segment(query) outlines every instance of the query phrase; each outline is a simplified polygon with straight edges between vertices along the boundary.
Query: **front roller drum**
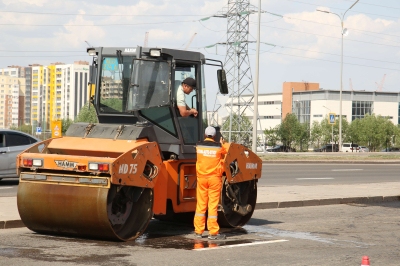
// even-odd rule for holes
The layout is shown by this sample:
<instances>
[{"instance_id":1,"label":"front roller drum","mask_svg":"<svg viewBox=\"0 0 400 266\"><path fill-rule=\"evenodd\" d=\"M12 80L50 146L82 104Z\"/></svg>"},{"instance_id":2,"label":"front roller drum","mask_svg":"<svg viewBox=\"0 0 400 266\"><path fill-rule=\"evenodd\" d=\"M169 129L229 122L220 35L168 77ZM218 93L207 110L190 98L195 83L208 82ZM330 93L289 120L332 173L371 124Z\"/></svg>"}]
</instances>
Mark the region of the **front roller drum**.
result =
<instances>
[{"instance_id":1,"label":"front roller drum","mask_svg":"<svg viewBox=\"0 0 400 266\"><path fill-rule=\"evenodd\" d=\"M220 204L223 208L218 213L218 222L220 226L225 227L241 227L245 225L251 218L255 208L257 197L257 180L253 180L237 183L228 184L225 176L222 181L222 186L220 200Z\"/></svg>"},{"instance_id":2,"label":"front roller drum","mask_svg":"<svg viewBox=\"0 0 400 266\"><path fill-rule=\"evenodd\" d=\"M98 187L75 186L26 182L21 181L18 188L17 200L19 213L24 224L31 230L39 233L94 238L121 241L133 240L142 234L146 228L152 216L153 202L153 191L147 188L116 186L112 185L110 189Z\"/></svg>"}]
</instances>

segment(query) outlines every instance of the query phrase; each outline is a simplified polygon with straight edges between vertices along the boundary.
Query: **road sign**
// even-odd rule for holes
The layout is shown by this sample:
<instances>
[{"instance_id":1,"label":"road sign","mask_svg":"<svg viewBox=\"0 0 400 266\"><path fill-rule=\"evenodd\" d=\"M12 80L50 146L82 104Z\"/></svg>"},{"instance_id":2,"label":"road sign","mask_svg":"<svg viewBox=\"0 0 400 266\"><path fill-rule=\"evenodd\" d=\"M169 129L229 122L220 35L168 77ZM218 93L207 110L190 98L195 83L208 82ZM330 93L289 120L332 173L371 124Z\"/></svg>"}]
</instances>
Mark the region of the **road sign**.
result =
<instances>
[{"instance_id":1,"label":"road sign","mask_svg":"<svg viewBox=\"0 0 400 266\"><path fill-rule=\"evenodd\" d=\"M52 138L61 137L61 131L62 127L61 125L61 121L52 121L51 130L52 128Z\"/></svg>"},{"instance_id":2,"label":"road sign","mask_svg":"<svg viewBox=\"0 0 400 266\"><path fill-rule=\"evenodd\" d=\"M36 127L36 135L41 135L41 127Z\"/></svg>"},{"instance_id":3,"label":"road sign","mask_svg":"<svg viewBox=\"0 0 400 266\"><path fill-rule=\"evenodd\" d=\"M329 113L329 124L333 125L336 124L336 114L334 113Z\"/></svg>"}]
</instances>

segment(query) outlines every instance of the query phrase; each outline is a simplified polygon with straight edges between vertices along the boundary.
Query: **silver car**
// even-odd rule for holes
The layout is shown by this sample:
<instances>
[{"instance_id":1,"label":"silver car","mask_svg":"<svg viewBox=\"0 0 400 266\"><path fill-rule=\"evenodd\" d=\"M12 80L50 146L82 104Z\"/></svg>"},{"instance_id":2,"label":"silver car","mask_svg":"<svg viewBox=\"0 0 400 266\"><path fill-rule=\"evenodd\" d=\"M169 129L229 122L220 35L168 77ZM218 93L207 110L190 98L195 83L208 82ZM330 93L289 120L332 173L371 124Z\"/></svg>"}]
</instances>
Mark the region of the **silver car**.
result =
<instances>
[{"instance_id":1,"label":"silver car","mask_svg":"<svg viewBox=\"0 0 400 266\"><path fill-rule=\"evenodd\" d=\"M359 151L362 152L369 152L369 148L365 146L359 146Z\"/></svg>"},{"instance_id":2,"label":"silver car","mask_svg":"<svg viewBox=\"0 0 400 266\"><path fill-rule=\"evenodd\" d=\"M17 177L16 164L16 159L17 155L31 146L35 143L40 142L41 140L23 132L17 131L16 130L0 129L0 180L4 178L13 178Z\"/></svg>"}]
</instances>

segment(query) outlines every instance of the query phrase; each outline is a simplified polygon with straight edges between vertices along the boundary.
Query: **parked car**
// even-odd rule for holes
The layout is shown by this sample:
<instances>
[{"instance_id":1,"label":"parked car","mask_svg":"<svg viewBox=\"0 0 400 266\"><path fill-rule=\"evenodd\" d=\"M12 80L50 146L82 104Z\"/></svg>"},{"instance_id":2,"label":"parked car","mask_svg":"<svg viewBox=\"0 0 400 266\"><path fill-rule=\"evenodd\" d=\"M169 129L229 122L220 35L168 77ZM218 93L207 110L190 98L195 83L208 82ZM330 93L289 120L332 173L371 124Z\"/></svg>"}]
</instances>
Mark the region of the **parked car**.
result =
<instances>
[{"instance_id":1,"label":"parked car","mask_svg":"<svg viewBox=\"0 0 400 266\"><path fill-rule=\"evenodd\" d=\"M28 134L18 131L14 130L0 129L0 180L4 178L12 178L17 177L16 164L16 159L17 155L31 146L35 143L42 141Z\"/></svg>"},{"instance_id":2,"label":"parked car","mask_svg":"<svg viewBox=\"0 0 400 266\"><path fill-rule=\"evenodd\" d=\"M333 149L333 152L338 152L339 150L339 148L337 144L327 144L323 146L324 147L314 149L313 151L316 152L332 152Z\"/></svg>"},{"instance_id":3,"label":"parked car","mask_svg":"<svg viewBox=\"0 0 400 266\"><path fill-rule=\"evenodd\" d=\"M265 147L263 146L258 146L256 149L257 152L264 152L265 151Z\"/></svg>"},{"instance_id":4,"label":"parked car","mask_svg":"<svg viewBox=\"0 0 400 266\"><path fill-rule=\"evenodd\" d=\"M343 143L342 147L342 151L345 152L359 152L359 148L358 144L354 143L353 144L351 143Z\"/></svg>"},{"instance_id":5,"label":"parked car","mask_svg":"<svg viewBox=\"0 0 400 266\"><path fill-rule=\"evenodd\" d=\"M359 146L359 152L369 152L369 148L364 146Z\"/></svg>"},{"instance_id":6,"label":"parked car","mask_svg":"<svg viewBox=\"0 0 400 266\"><path fill-rule=\"evenodd\" d=\"M387 148L386 148L380 152L400 152L400 148L398 147L389 147Z\"/></svg>"},{"instance_id":7,"label":"parked car","mask_svg":"<svg viewBox=\"0 0 400 266\"><path fill-rule=\"evenodd\" d=\"M295 152L297 151L293 148L288 147L290 146L280 145L276 145L275 147L271 149L267 149L267 152Z\"/></svg>"}]
</instances>

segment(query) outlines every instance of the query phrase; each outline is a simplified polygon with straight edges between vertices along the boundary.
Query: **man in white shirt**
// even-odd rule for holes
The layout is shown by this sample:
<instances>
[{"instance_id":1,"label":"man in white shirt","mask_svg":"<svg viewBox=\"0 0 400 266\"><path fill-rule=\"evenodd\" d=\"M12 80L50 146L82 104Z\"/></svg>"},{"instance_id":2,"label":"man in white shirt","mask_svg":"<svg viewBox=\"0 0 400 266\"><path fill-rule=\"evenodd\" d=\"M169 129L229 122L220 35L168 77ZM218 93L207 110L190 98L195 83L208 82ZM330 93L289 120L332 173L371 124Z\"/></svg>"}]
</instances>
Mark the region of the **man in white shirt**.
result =
<instances>
[{"instance_id":1,"label":"man in white shirt","mask_svg":"<svg viewBox=\"0 0 400 266\"><path fill-rule=\"evenodd\" d=\"M197 118L198 112L196 109L188 107L185 101L185 94L189 95L193 90L194 89L196 89L196 81L192 78L186 78L182 83L177 90L176 95L177 102L177 106L182 117L186 117L191 115L195 115L193 116Z\"/></svg>"}]
</instances>

